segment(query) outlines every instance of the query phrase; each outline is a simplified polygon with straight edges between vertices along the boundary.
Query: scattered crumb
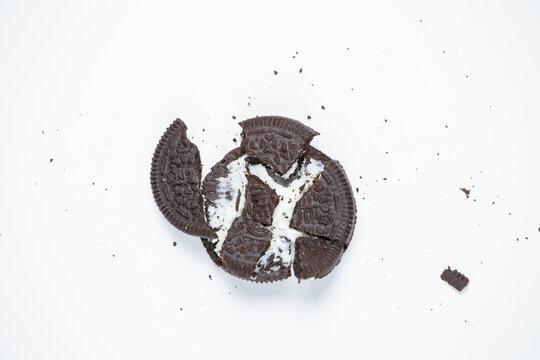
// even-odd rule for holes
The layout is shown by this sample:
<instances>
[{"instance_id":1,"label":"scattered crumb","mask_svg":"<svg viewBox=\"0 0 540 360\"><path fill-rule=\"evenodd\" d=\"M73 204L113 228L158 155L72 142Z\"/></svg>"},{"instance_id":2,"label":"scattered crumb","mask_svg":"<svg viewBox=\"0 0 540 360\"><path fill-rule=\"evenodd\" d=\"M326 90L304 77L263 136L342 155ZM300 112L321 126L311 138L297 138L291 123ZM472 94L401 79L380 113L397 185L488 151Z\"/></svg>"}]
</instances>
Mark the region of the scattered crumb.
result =
<instances>
[{"instance_id":1,"label":"scattered crumb","mask_svg":"<svg viewBox=\"0 0 540 360\"><path fill-rule=\"evenodd\" d=\"M42 135L44 135L44 130L42 130Z\"/></svg>"},{"instance_id":2,"label":"scattered crumb","mask_svg":"<svg viewBox=\"0 0 540 360\"><path fill-rule=\"evenodd\" d=\"M302 73L303 69L301 67L299 70L299 73Z\"/></svg>"},{"instance_id":3,"label":"scattered crumb","mask_svg":"<svg viewBox=\"0 0 540 360\"><path fill-rule=\"evenodd\" d=\"M469 320L464 320L465 323L469 322L467 321Z\"/></svg>"},{"instance_id":4,"label":"scattered crumb","mask_svg":"<svg viewBox=\"0 0 540 360\"><path fill-rule=\"evenodd\" d=\"M420 19L419 22L422 22L422 19Z\"/></svg>"},{"instance_id":5,"label":"scattered crumb","mask_svg":"<svg viewBox=\"0 0 540 360\"><path fill-rule=\"evenodd\" d=\"M277 75L278 73L275 69L274 71L274 75Z\"/></svg>"},{"instance_id":6,"label":"scattered crumb","mask_svg":"<svg viewBox=\"0 0 540 360\"><path fill-rule=\"evenodd\" d=\"M203 127L202 131L205 132L205 129Z\"/></svg>"},{"instance_id":7,"label":"scattered crumb","mask_svg":"<svg viewBox=\"0 0 540 360\"><path fill-rule=\"evenodd\" d=\"M388 179L386 177L382 179L385 181Z\"/></svg>"},{"instance_id":8,"label":"scattered crumb","mask_svg":"<svg viewBox=\"0 0 540 360\"><path fill-rule=\"evenodd\" d=\"M236 120L236 115L235 117L233 114L232 119Z\"/></svg>"},{"instance_id":9,"label":"scattered crumb","mask_svg":"<svg viewBox=\"0 0 540 360\"><path fill-rule=\"evenodd\" d=\"M177 246L177 242L173 242L173 247Z\"/></svg>"},{"instance_id":10,"label":"scattered crumb","mask_svg":"<svg viewBox=\"0 0 540 360\"><path fill-rule=\"evenodd\" d=\"M357 186L356 191L358 194L359 192L359 188Z\"/></svg>"},{"instance_id":11,"label":"scattered crumb","mask_svg":"<svg viewBox=\"0 0 540 360\"><path fill-rule=\"evenodd\" d=\"M347 50L351 50L348 48L347 46Z\"/></svg>"},{"instance_id":12,"label":"scattered crumb","mask_svg":"<svg viewBox=\"0 0 540 360\"><path fill-rule=\"evenodd\" d=\"M443 50L442 53L445 53L445 50Z\"/></svg>"},{"instance_id":13,"label":"scattered crumb","mask_svg":"<svg viewBox=\"0 0 540 360\"><path fill-rule=\"evenodd\" d=\"M212 276L209 274L208 276L210 280L212 280Z\"/></svg>"},{"instance_id":14,"label":"scattered crumb","mask_svg":"<svg viewBox=\"0 0 540 360\"><path fill-rule=\"evenodd\" d=\"M470 76L467 75L464 77L468 78Z\"/></svg>"},{"instance_id":15,"label":"scattered crumb","mask_svg":"<svg viewBox=\"0 0 540 360\"><path fill-rule=\"evenodd\" d=\"M95 182L92 182L93 187L95 184Z\"/></svg>"},{"instance_id":16,"label":"scattered crumb","mask_svg":"<svg viewBox=\"0 0 540 360\"><path fill-rule=\"evenodd\" d=\"M519 242L519 238L516 238L516 241Z\"/></svg>"},{"instance_id":17,"label":"scattered crumb","mask_svg":"<svg viewBox=\"0 0 540 360\"><path fill-rule=\"evenodd\" d=\"M437 156L440 156L440 154L441 153L437 152Z\"/></svg>"},{"instance_id":18,"label":"scattered crumb","mask_svg":"<svg viewBox=\"0 0 540 360\"><path fill-rule=\"evenodd\" d=\"M311 116L309 115L307 115L307 119L310 120L311 118Z\"/></svg>"},{"instance_id":19,"label":"scattered crumb","mask_svg":"<svg viewBox=\"0 0 540 360\"><path fill-rule=\"evenodd\" d=\"M460 190L464 192L466 196L467 200L469 198L470 194L470 190L469 190L465 188L460 188Z\"/></svg>"},{"instance_id":20,"label":"scattered crumb","mask_svg":"<svg viewBox=\"0 0 540 360\"><path fill-rule=\"evenodd\" d=\"M384 122L387 123L388 122L387 119L384 119Z\"/></svg>"},{"instance_id":21,"label":"scattered crumb","mask_svg":"<svg viewBox=\"0 0 540 360\"><path fill-rule=\"evenodd\" d=\"M448 128L448 125L445 125L445 128Z\"/></svg>"},{"instance_id":22,"label":"scattered crumb","mask_svg":"<svg viewBox=\"0 0 540 360\"><path fill-rule=\"evenodd\" d=\"M324 110L325 110L325 106L323 105L321 105L321 109Z\"/></svg>"},{"instance_id":23,"label":"scattered crumb","mask_svg":"<svg viewBox=\"0 0 540 360\"><path fill-rule=\"evenodd\" d=\"M231 292L228 292L229 295L231 295Z\"/></svg>"},{"instance_id":24,"label":"scattered crumb","mask_svg":"<svg viewBox=\"0 0 540 360\"><path fill-rule=\"evenodd\" d=\"M430 311L433 311L433 308L430 308Z\"/></svg>"},{"instance_id":25,"label":"scattered crumb","mask_svg":"<svg viewBox=\"0 0 540 360\"><path fill-rule=\"evenodd\" d=\"M493 206L495 203L495 201L493 201L492 204Z\"/></svg>"},{"instance_id":26,"label":"scattered crumb","mask_svg":"<svg viewBox=\"0 0 540 360\"><path fill-rule=\"evenodd\" d=\"M233 142L236 143L237 142L236 138L233 138Z\"/></svg>"},{"instance_id":27,"label":"scattered crumb","mask_svg":"<svg viewBox=\"0 0 540 360\"><path fill-rule=\"evenodd\" d=\"M53 162L53 158L50 158L50 163L52 163Z\"/></svg>"},{"instance_id":28,"label":"scattered crumb","mask_svg":"<svg viewBox=\"0 0 540 360\"><path fill-rule=\"evenodd\" d=\"M115 254L112 254L112 257L115 257Z\"/></svg>"},{"instance_id":29,"label":"scattered crumb","mask_svg":"<svg viewBox=\"0 0 540 360\"><path fill-rule=\"evenodd\" d=\"M181 306L180 311L183 311L183 308Z\"/></svg>"},{"instance_id":30,"label":"scattered crumb","mask_svg":"<svg viewBox=\"0 0 540 360\"><path fill-rule=\"evenodd\" d=\"M509 215L512 215L511 211L510 213L509 211Z\"/></svg>"}]
</instances>

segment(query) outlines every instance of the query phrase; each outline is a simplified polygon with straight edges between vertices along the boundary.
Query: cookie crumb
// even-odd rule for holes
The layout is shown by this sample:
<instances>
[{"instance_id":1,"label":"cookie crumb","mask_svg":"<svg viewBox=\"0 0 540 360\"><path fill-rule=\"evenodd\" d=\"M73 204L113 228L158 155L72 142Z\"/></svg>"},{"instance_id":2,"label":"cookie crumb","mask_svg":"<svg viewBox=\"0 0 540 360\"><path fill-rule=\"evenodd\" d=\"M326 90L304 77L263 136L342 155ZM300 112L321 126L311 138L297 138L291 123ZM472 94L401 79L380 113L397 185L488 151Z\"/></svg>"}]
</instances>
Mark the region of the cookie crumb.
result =
<instances>
[{"instance_id":1,"label":"cookie crumb","mask_svg":"<svg viewBox=\"0 0 540 360\"><path fill-rule=\"evenodd\" d=\"M238 141L236 140L238 139L234 138L231 140L235 143Z\"/></svg>"},{"instance_id":2,"label":"cookie crumb","mask_svg":"<svg viewBox=\"0 0 540 360\"><path fill-rule=\"evenodd\" d=\"M52 158L50 158L50 163L52 163L54 159Z\"/></svg>"},{"instance_id":3,"label":"cookie crumb","mask_svg":"<svg viewBox=\"0 0 540 360\"><path fill-rule=\"evenodd\" d=\"M274 75L277 75L278 73L275 69L274 71Z\"/></svg>"},{"instance_id":4,"label":"cookie crumb","mask_svg":"<svg viewBox=\"0 0 540 360\"><path fill-rule=\"evenodd\" d=\"M235 117L233 114L232 119L236 120L236 115Z\"/></svg>"},{"instance_id":5,"label":"cookie crumb","mask_svg":"<svg viewBox=\"0 0 540 360\"><path fill-rule=\"evenodd\" d=\"M173 242L173 247L177 246L177 242Z\"/></svg>"},{"instance_id":6,"label":"cookie crumb","mask_svg":"<svg viewBox=\"0 0 540 360\"><path fill-rule=\"evenodd\" d=\"M301 67L299 70L299 73L302 73L303 69Z\"/></svg>"},{"instance_id":7,"label":"cookie crumb","mask_svg":"<svg viewBox=\"0 0 540 360\"><path fill-rule=\"evenodd\" d=\"M448 268L444 270L442 274L440 275L441 279L445 281L450 285L459 291L461 291L468 285L469 281L469 279L465 276L456 270L452 270L448 265Z\"/></svg>"},{"instance_id":8,"label":"cookie crumb","mask_svg":"<svg viewBox=\"0 0 540 360\"><path fill-rule=\"evenodd\" d=\"M464 192L466 196L467 200L470 196L470 190L465 188L460 188L460 190Z\"/></svg>"},{"instance_id":9,"label":"cookie crumb","mask_svg":"<svg viewBox=\"0 0 540 360\"><path fill-rule=\"evenodd\" d=\"M208 276L210 280L212 280L212 276L209 274Z\"/></svg>"},{"instance_id":10,"label":"cookie crumb","mask_svg":"<svg viewBox=\"0 0 540 360\"><path fill-rule=\"evenodd\" d=\"M323 105L321 105L321 109L324 110L325 110L325 106Z\"/></svg>"},{"instance_id":11,"label":"cookie crumb","mask_svg":"<svg viewBox=\"0 0 540 360\"><path fill-rule=\"evenodd\" d=\"M382 179L385 181L388 179L385 177Z\"/></svg>"},{"instance_id":12,"label":"cookie crumb","mask_svg":"<svg viewBox=\"0 0 540 360\"><path fill-rule=\"evenodd\" d=\"M358 194L359 192L359 188L357 186L356 191Z\"/></svg>"},{"instance_id":13,"label":"cookie crumb","mask_svg":"<svg viewBox=\"0 0 540 360\"><path fill-rule=\"evenodd\" d=\"M309 115L307 115L307 119L310 120L311 118L311 116Z\"/></svg>"}]
</instances>

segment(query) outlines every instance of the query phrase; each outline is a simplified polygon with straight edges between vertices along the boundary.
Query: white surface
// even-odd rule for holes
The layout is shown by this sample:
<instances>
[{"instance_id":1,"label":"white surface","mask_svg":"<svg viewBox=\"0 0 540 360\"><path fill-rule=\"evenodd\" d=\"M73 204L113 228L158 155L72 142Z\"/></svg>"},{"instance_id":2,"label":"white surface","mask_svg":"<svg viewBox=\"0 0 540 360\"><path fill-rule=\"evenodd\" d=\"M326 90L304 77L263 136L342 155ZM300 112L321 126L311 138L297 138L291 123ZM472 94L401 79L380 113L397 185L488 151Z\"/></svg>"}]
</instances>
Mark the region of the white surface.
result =
<instances>
[{"instance_id":1,"label":"white surface","mask_svg":"<svg viewBox=\"0 0 540 360\"><path fill-rule=\"evenodd\" d=\"M379 1L375 2L212 1L47 1L3 0L0 4L0 161L0 359L250 359L278 341L287 358L420 359L540 359L540 188L540 5L535 1ZM343 164L357 193L358 225L351 245L333 274L320 281L258 285L235 279L215 267L196 238L183 235L166 222L153 202L149 181L150 160L159 137L176 116L184 119L203 159L206 171L230 149L240 129L236 121L262 114L277 114L304 120L320 133L313 144ZM460 294L438 278L447 264L470 276L470 285ZM459 187L472 188L468 201ZM276 358L265 353L256 359Z\"/></svg>"}]
</instances>

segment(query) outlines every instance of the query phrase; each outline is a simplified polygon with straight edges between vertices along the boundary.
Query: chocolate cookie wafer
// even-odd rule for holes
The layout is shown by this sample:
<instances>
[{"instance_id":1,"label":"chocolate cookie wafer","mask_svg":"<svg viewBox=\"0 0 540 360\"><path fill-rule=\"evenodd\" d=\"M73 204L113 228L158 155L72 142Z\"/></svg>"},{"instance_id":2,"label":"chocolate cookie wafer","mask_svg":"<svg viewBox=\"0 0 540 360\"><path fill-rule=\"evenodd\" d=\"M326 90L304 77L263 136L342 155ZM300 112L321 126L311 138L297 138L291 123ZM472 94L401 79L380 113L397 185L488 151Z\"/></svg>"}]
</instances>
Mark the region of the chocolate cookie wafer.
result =
<instances>
[{"instance_id":1,"label":"chocolate cookie wafer","mask_svg":"<svg viewBox=\"0 0 540 360\"><path fill-rule=\"evenodd\" d=\"M151 174L151 184L154 198L160 210L168 221L180 230L190 235L213 238L217 236L206 222L203 212L203 199L200 192L202 167L198 149L186 136L187 127L182 120L176 119L164 133L155 150L152 161Z\"/></svg>"},{"instance_id":2,"label":"chocolate cookie wafer","mask_svg":"<svg viewBox=\"0 0 540 360\"><path fill-rule=\"evenodd\" d=\"M282 175L286 173L294 163L304 152L314 136L320 134L298 121L283 117L277 116L264 116L246 120L240 123L243 129L241 146L249 156L256 158L264 164L270 166L277 174Z\"/></svg>"}]
</instances>

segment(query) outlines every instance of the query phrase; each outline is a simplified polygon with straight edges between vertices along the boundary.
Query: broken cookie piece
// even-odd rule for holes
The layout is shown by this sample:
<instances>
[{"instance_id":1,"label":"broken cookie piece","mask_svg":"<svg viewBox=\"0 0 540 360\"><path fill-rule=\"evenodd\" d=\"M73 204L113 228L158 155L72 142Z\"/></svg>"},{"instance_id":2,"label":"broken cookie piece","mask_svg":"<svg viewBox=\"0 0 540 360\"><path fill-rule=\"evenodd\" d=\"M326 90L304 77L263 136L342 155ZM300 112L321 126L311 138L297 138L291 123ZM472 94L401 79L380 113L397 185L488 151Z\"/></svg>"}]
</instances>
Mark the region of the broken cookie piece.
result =
<instances>
[{"instance_id":1,"label":"broken cookie piece","mask_svg":"<svg viewBox=\"0 0 540 360\"><path fill-rule=\"evenodd\" d=\"M257 159L262 163L272 168L277 174L282 175L286 173L296 161L304 152L314 136L319 135L319 133L298 121L283 117L277 116L264 116L246 120L240 123L243 129L242 134L242 147L248 155Z\"/></svg>"},{"instance_id":2,"label":"broken cookie piece","mask_svg":"<svg viewBox=\"0 0 540 360\"><path fill-rule=\"evenodd\" d=\"M449 267L443 271L441 275L441 279L445 281L453 287L459 291L461 291L468 285L469 281L469 279L465 276L456 270L455 269L453 270Z\"/></svg>"},{"instance_id":3,"label":"broken cookie piece","mask_svg":"<svg viewBox=\"0 0 540 360\"><path fill-rule=\"evenodd\" d=\"M201 172L202 168L199 151L195 145L187 139L186 132L187 128L182 120L176 119L164 133L154 153L151 170L151 184L154 198L160 210L168 221L180 230L191 235L214 239L216 235L206 222L203 211L203 200L200 189L201 183Z\"/></svg>"}]
</instances>

